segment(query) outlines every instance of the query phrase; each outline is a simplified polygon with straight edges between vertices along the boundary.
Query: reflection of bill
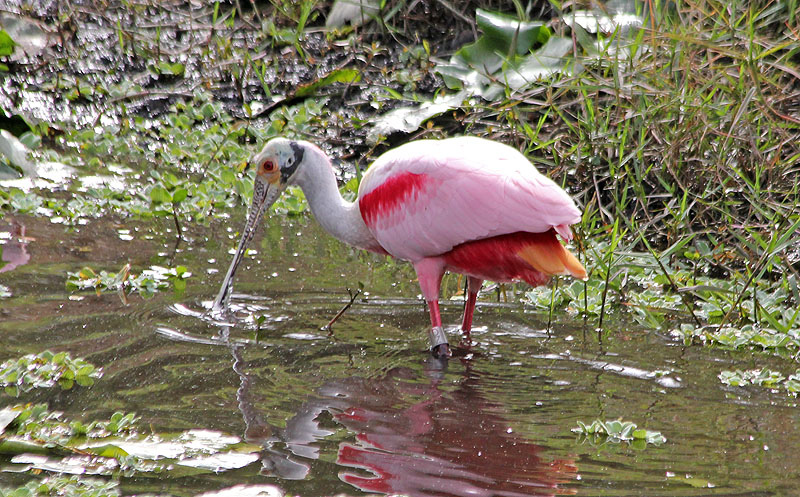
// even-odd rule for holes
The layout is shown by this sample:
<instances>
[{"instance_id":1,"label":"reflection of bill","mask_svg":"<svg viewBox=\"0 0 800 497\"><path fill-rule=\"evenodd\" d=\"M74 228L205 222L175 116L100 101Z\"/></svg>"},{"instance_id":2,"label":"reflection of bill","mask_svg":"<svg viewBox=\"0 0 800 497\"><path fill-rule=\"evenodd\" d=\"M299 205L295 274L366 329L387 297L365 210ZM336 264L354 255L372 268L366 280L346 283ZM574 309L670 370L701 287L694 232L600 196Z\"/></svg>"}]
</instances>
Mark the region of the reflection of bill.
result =
<instances>
[{"instance_id":1,"label":"reflection of bill","mask_svg":"<svg viewBox=\"0 0 800 497\"><path fill-rule=\"evenodd\" d=\"M10 225L0 226L0 233L9 234L8 238L0 242L0 273L10 271L29 262L30 256L27 252L27 244L29 239L25 237L25 226L20 224L16 221L12 220Z\"/></svg>"},{"instance_id":2,"label":"reflection of bill","mask_svg":"<svg viewBox=\"0 0 800 497\"><path fill-rule=\"evenodd\" d=\"M573 490L559 485L576 477L576 468L572 460L545 461L541 455L542 448L516 434L503 417L503 407L483 398L480 387L481 376L467 371L455 390L440 391L436 378L440 371L425 371L432 380L421 384L416 373L406 368L398 368L377 379L348 378L328 382L317 391L318 396L305 402L282 429L268 425L247 400L250 380L241 370L241 361L235 349L236 369L242 380L239 396L239 404L247 424L245 439L265 447L262 453L263 473L290 479L307 478L311 461L319 458L319 447L309 445L334 433L320 426L318 416L326 411L337 422L356 434L355 442L341 442L336 463L348 469L339 473L342 480L364 491L415 496L508 496L573 494ZM286 452L275 446L286 445Z\"/></svg>"}]
</instances>

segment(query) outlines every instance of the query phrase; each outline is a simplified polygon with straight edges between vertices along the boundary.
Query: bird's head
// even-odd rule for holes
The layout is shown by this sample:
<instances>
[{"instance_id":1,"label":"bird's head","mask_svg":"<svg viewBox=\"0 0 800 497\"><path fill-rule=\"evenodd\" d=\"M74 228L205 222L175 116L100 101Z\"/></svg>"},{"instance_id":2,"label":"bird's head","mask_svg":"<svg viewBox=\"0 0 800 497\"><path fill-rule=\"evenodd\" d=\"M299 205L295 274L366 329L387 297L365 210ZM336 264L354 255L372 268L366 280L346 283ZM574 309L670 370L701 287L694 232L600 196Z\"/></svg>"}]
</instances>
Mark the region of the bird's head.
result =
<instances>
[{"instance_id":1,"label":"bird's head","mask_svg":"<svg viewBox=\"0 0 800 497\"><path fill-rule=\"evenodd\" d=\"M249 164L255 168L255 176L252 202L238 248L215 304L215 308L228 300L233 276L243 256L248 244L253 237L262 214L271 207L288 185L296 183L299 176L298 172L303 162L308 143L295 141L284 138L274 138L266 143L261 151L254 155Z\"/></svg>"},{"instance_id":2,"label":"bird's head","mask_svg":"<svg viewBox=\"0 0 800 497\"><path fill-rule=\"evenodd\" d=\"M273 138L265 144L261 151L254 155L250 162L255 169L255 174L253 198L245 231L254 228L262 212L268 209L278 198L288 185L295 183L298 170L304 159L305 149L303 143L283 138Z\"/></svg>"},{"instance_id":3,"label":"bird's head","mask_svg":"<svg viewBox=\"0 0 800 497\"><path fill-rule=\"evenodd\" d=\"M295 174L303 161L306 149L302 143L284 138L274 138L266 143L262 149L250 161L256 171L254 189L254 195L260 193L263 197L254 196L253 205L262 204L265 200L269 201L267 207L273 203L288 184L294 183Z\"/></svg>"}]
</instances>

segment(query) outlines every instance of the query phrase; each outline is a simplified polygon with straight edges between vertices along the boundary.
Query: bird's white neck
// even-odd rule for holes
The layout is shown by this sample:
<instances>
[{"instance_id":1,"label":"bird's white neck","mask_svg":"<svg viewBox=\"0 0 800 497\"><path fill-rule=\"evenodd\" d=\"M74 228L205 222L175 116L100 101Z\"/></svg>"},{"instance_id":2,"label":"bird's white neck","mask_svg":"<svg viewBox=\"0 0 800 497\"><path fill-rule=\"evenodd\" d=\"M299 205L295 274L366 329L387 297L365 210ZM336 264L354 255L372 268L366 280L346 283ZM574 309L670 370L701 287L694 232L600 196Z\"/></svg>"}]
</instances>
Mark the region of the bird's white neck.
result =
<instances>
[{"instance_id":1,"label":"bird's white neck","mask_svg":"<svg viewBox=\"0 0 800 497\"><path fill-rule=\"evenodd\" d=\"M322 227L333 236L342 241L359 248L374 250L380 246L370 232L364 222L357 202L350 202L344 199L339 192L335 176L329 159L323 151L309 142L301 142L305 150L302 167L296 180L297 184L303 191L313 214Z\"/></svg>"}]
</instances>

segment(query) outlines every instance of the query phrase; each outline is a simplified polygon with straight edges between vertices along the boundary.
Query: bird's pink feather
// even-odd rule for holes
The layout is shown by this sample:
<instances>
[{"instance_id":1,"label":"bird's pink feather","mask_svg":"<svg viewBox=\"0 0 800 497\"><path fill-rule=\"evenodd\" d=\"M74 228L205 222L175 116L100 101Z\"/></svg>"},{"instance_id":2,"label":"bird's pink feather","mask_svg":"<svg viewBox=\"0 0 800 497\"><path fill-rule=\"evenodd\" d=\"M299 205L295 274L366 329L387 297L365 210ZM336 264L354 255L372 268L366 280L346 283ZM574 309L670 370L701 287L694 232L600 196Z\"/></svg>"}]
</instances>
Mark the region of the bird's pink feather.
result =
<instances>
[{"instance_id":1,"label":"bird's pink feather","mask_svg":"<svg viewBox=\"0 0 800 497\"><path fill-rule=\"evenodd\" d=\"M359 192L359 205L363 219L381 246L392 256L413 261L440 255L463 243L521 231L540 233L555 228L566 240L571 238L569 225L580 221L580 212L570 197L550 179L540 174L524 156L512 148L496 142L473 137L462 137L438 141L426 140L412 142L387 152L374 163L362 180Z\"/></svg>"}]
</instances>

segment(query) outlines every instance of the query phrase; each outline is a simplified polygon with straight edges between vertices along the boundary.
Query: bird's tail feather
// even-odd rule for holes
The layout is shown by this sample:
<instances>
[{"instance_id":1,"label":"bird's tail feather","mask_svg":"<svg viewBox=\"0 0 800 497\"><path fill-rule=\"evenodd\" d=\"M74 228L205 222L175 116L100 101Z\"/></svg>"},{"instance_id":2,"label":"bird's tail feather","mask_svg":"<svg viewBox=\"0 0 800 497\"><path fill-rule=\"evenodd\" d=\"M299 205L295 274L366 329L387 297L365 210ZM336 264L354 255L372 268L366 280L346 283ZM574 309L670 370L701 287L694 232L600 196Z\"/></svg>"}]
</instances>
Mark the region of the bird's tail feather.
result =
<instances>
[{"instance_id":1,"label":"bird's tail feather","mask_svg":"<svg viewBox=\"0 0 800 497\"><path fill-rule=\"evenodd\" d=\"M572 253L561 244L555 235L555 232L551 231L552 236L539 237L526 244L523 248L519 250L518 255L535 269L547 275L570 275L579 279L587 279L587 274L585 268Z\"/></svg>"}]
</instances>

